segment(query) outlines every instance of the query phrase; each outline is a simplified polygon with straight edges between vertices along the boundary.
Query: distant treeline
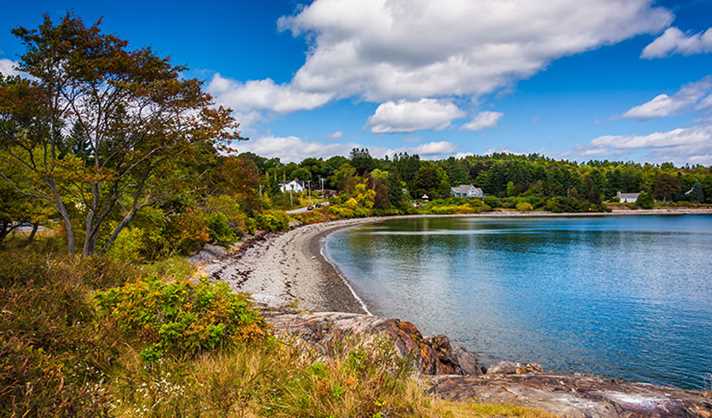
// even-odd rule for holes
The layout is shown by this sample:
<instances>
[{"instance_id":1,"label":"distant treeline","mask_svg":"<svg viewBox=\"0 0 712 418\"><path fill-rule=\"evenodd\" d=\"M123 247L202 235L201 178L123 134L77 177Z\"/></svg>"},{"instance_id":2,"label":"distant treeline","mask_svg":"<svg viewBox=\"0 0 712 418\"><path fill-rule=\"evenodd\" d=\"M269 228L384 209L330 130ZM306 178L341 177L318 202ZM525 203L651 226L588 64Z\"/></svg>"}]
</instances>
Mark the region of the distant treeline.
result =
<instances>
[{"instance_id":1,"label":"distant treeline","mask_svg":"<svg viewBox=\"0 0 712 418\"><path fill-rule=\"evenodd\" d=\"M353 149L349 158L338 156L327 159L308 158L299 163L281 164L278 159L268 159L252 154L242 154L243 158L251 159L265 176L270 188L276 192L282 180L297 179L312 186L314 190L320 188L322 180L326 188L347 192L358 182L358 177L369 179L367 185L392 199L376 197L376 208L381 203L383 209L400 204L404 200L400 190L394 192L386 189L397 187L411 199L427 195L431 198L444 198L450 196L450 187L462 184L472 184L483 189L485 194L499 198L524 197L536 197L541 199L558 198L560 203L570 205L573 211L589 209L615 197L617 192L632 193L642 192L661 202L712 203L712 171L709 167L699 166L676 167L673 163L659 164L605 161L592 161L585 163L551 159L538 154L520 155L501 153L434 160L423 160L419 156L402 153L383 158L373 158L367 149Z\"/></svg>"}]
</instances>

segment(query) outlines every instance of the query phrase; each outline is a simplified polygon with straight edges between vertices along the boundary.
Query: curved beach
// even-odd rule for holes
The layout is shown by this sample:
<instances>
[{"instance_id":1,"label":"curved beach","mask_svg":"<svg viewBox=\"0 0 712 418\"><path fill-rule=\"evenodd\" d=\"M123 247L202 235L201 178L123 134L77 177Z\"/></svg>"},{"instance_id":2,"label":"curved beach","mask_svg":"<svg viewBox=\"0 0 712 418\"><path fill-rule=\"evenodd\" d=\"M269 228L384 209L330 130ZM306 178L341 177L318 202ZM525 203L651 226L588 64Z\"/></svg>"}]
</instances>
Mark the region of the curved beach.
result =
<instances>
[{"instance_id":1,"label":"curved beach","mask_svg":"<svg viewBox=\"0 0 712 418\"><path fill-rule=\"evenodd\" d=\"M412 215L351 219L301 226L280 234L269 234L245 244L237 253L215 261L203 267L203 271L213 277L227 282L236 290L250 293L255 301L274 307L289 305L313 311L369 313L365 304L354 292L348 282L323 254L323 241L327 235L339 229L389 219L435 217L581 217L659 215L712 214L712 208L688 209L621 210L608 213L561 213L539 212L492 212L477 214L449 215Z\"/></svg>"}]
</instances>

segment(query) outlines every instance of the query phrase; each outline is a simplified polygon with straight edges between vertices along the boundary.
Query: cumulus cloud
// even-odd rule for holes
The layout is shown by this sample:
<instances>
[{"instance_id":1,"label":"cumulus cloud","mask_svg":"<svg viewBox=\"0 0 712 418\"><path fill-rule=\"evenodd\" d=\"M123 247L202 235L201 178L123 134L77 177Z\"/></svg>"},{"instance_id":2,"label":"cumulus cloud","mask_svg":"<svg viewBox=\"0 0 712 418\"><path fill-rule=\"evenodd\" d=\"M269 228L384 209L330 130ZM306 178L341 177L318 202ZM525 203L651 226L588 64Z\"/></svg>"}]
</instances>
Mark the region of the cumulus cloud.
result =
<instances>
[{"instance_id":1,"label":"cumulus cloud","mask_svg":"<svg viewBox=\"0 0 712 418\"><path fill-rule=\"evenodd\" d=\"M491 111L486 111L478 113L473 120L464 125L463 124L463 129L476 131L496 126L498 122L503 115L503 113Z\"/></svg>"},{"instance_id":2,"label":"cumulus cloud","mask_svg":"<svg viewBox=\"0 0 712 418\"><path fill-rule=\"evenodd\" d=\"M308 157L321 158L329 158L336 155L347 156L353 148L363 148L363 145L355 143L337 143L331 142L327 143L312 141L295 136L266 136L236 144L235 148L237 152L251 152L267 158L277 158L285 162L299 162ZM387 155L405 152L412 154L417 154L425 158L434 158L449 154L455 150L456 146L448 141L443 140L430 142L411 147L388 148L384 147L368 147L371 155L381 158Z\"/></svg>"},{"instance_id":3,"label":"cumulus cloud","mask_svg":"<svg viewBox=\"0 0 712 418\"><path fill-rule=\"evenodd\" d=\"M360 146L356 144L330 143L323 143L306 140L295 136L287 136L283 137L275 136L268 136L239 143L236 147L239 152L251 152L267 158L280 158L280 160L287 162L299 162L308 157L323 158L328 158L335 155L348 155L352 148Z\"/></svg>"},{"instance_id":4,"label":"cumulus cloud","mask_svg":"<svg viewBox=\"0 0 712 418\"><path fill-rule=\"evenodd\" d=\"M710 94L712 91L712 76L708 76L699 81L685 85L673 95L661 94L647 102L630 109L623 114L623 118L642 119L649 119L669 116L683 110L694 106L698 109L708 108L712 101Z\"/></svg>"},{"instance_id":5,"label":"cumulus cloud","mask_svg":"<svg viewBox=\"0 0 712 418\"><path fill-rule=\"evenodd\" d=\"M712 27L703 32L695 34L686 34L676 27L670 27L665 32L644 48L642 52L641 57L649 59L660 58L675 54L689 55L712 52Z\"/></svg>"},{"instance_id":6,"label":"cumulus cloud","mask_svg":"<svg viewBox=\"0 0 712 418\"><path fill-rule=\"evenodd\" d=\"M343 132L337 130L329 135L330 138L333 139L339 139L343 137Z\"/></svg>"},{"instance_id":7,"label":"cumulus cloud","mask_svg":"<svg viewBox=\"0 0 712 418\"><path fill-rule=\"evenodd\" d=\"M20 74L16 67L17 63L11 60L7 59L0 59L0 74L7 76L14 76Z\"/></svg>"},{"instance_id":8,"label":"cumulus cloud","mask_svg":"<svg viewBox=\"0 0 712 418\"><path fill-rule=\"evenodd\" d=\"M456 146L448 141L436 141L427 143L414 147L405 149L405 150L412 154L425 155L423 156L437 155L441 155L450 153L455 150Z\"/></svg>"},{"instance_id":9,"label":"cumulus cloud","mask_svg":"<svg viewBox=\"0 0 712 418\"><path fill-rule=\"evenodd\" d=\"M215 97L217 102L231 108L239 113L247 113L259 110L267 110L281 113L302 110L314 109L324 104L330 100L331 94L313 93L302 91L289 84L277 84L270 79L248 81L243 83L223 77L221 74L215 74L208 85L208 92Z\"/></svg>"},{"instance_id":10,"label":"cumulus cloud","mask_svg":"<svg viewBox=\"0 0 712 418\"><path fill-rule=\"evenodd\" d=\"M380 105L369 119L368 123L374 133L412 132L420 130L433 129L437 130L447 128L453 120L465 116L463 112L452 102L432 99L422 99L415 101L400 100L396 102L390 101Z\"/></svg>"},{"instance_id":11,"label":"cumulus cloud","mask_svg":"<svg viewBox=\"0 0 712 418\"><path fill-rule=\"evenodd\" d=\"M664 131L660 131L642 135L607 135L593 139L590 146L580 149L578 155L585 158L599 158L613 156L624 156L631 157L642 155L649 159L660 161L673 161L679 163L703 163L712 153L712 125L708 124L701 125Z\"/></svg>"},{"instance_id":12,"label":"cumulus cloud","mask_svg":"<svg viewBox=\"0 0 712 418\"><path fill-rule=\"evenodd\" d=\"M555 59L626 39L641 33L656 33L668 26L674 16L662 7L654 7L652 0L587 0L584 5L578 0L558 0L554 2L537 2L526 0L499 1L427 0L316 0L293 15L280 18L278 24L281 29L289 30L296 36L305 34L311 45L306 61L292 80L292 85L299 90L345 97L356 96L371 101L380 101L449 96L479 96L535 73Z\"/></svg>"}]
</instances>

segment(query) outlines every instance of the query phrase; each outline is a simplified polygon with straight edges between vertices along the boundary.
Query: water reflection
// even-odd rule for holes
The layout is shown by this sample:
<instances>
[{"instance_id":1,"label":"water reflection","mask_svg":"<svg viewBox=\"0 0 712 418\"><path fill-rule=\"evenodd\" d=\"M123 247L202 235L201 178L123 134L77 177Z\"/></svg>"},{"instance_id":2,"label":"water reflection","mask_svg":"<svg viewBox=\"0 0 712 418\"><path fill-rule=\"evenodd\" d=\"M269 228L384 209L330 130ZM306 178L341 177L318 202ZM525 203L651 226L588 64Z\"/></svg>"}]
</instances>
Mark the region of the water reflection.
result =
<instances>
[{"instance_id":1,"label":"water reflection","mask_svg":"<svg viewBox=\"0 0 712 418\"><path fill-rule=\"evenodd\" d=\"M442 218L394 220L339 231L327 239L327 254L336 262L375 313L409 319L417 323L425 333L445 333L480 353L486 360L509 359L539 361L549 369L584 371L653 382L702 388L705 374L712 372L712 266L712 216L681 216L677 217L630 217L513 219L491 218Z\"/></svg>"}]
</instances>

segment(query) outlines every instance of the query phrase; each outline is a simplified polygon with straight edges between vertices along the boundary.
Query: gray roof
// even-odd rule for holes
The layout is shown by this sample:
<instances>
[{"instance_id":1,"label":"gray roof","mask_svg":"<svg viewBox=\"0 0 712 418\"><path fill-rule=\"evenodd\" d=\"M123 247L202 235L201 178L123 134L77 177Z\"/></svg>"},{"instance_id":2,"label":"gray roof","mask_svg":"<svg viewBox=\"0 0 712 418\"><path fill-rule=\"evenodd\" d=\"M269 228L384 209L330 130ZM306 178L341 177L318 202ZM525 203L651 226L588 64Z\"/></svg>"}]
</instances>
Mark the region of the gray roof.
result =
<instances>
[{"instance_id":1,"label":"gray roof","mask_svg":"<svg viewBox=\"0 0 712 418\"><path fill-rule=\"evenodd\" d=\"M638 198L640 194L641 193L621 193L619 192L617 196L618 197L623 199Z\"/></svg>"},{"instance_id":2,"label":"gray roof","mask_svg":"<svg viewBox=\"0 0 712 418\"><path fill-rule=\"evenodd\" d=\"M454 187L451 188L452 191L458 193L470 193L474 192L477 193L482 191L478 188L472 185L463 185L465 184Z\"/></svg>"}]
</instances>

